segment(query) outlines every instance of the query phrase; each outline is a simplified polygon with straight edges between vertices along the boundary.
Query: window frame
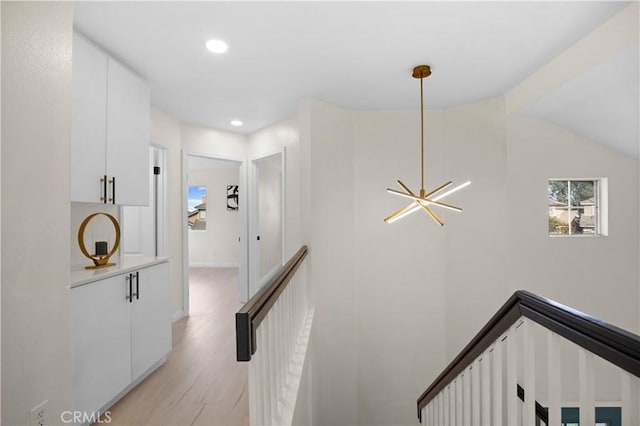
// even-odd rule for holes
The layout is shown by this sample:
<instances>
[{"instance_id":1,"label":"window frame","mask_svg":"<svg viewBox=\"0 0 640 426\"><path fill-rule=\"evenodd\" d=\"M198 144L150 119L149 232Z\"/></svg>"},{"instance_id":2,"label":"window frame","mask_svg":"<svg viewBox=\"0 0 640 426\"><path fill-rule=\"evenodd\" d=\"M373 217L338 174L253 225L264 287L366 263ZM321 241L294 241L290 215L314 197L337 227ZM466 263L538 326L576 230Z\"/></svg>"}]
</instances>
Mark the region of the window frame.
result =
<instances>
[{"instance_id":1,"label":"window frame","mask_svg":"<svg viewBox=\"0 0 640 426\"><path fill-rule=\"evenodd\" d=\"M608 228L605 222L607 218L606 212L608 207L602 203L608 198L601 195L607 192L607 178L595 178L591 177L579 178L551 178L547 179L547 219L550 219L548 202L549 200L549 187L552 181L567 182L567 194L570 194L570 188L571 182L593 182L594 192L594 212L595 220L594 233L571 233L571 225L569 221L568 233L564 234L554 234L549 231L547 233L550 238L590 238L607 236L607 232L603 231ZM570 210L580 208L572 205L570 195L567 201L567 208L568 216L571 216Z\"/></svg>"}]
</instances>

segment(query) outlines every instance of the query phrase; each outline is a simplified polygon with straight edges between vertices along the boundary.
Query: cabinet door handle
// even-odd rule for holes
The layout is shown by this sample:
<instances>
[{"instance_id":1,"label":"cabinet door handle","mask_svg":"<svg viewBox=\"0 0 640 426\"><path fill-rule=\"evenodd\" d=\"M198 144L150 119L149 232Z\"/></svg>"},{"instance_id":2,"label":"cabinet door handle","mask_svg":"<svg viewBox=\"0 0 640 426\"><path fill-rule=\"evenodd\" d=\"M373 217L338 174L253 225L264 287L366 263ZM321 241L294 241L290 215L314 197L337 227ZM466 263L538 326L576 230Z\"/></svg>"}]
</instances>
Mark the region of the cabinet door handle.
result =
<instances>
[{"instance_id":1,"label":"cabinet door handle","mask_svg":"<svg viewBox=\"0 0 640 426\"><path fill-rule=\"evenodd\" d=\"M115 196L116 198L115 191L115 187L116 182L115 181L115 177L111 177L113 178L109 180L109 182L111 185L111 196L108 201L112 203L113 204L115 204ZM106 190L106 183L105 185L105 192Z\"/></svg>"},{"instance_id":2,"label":"cabinet door handle","mask_svg":"<svg viewBox=\"0 0 640 426\"><path fill-rule=\"evenodd\" d=\"M132 286L133 277L131 273L127 275L125 278L125 279L128 283L129 289L128 293L126 296L126 300L128 300L130 304L133 301Z\"/></svg>"},{"instance_id":3,"label":"cabinet door handle","mask_svg":"<svg viewBox=\"0 0 640 426\"><path fill-rule=\"evenodd\" d=\"M137 300L139 299L140 292L139 287L139 274L138 270L135 274L136 280L136 291L135 295Z\"/></svg>"},{"instance_id":4,"label":"cabinet door handle","mask_svg":"<svg viewBox=\"0 0 640 426\"><path fill-rule=\"evenodd\" d=\"M107 202L107 175L104 175L100 180L100 181L102 184L102 193L99 200L106 204Z\"/></svg>"}]
</instances>

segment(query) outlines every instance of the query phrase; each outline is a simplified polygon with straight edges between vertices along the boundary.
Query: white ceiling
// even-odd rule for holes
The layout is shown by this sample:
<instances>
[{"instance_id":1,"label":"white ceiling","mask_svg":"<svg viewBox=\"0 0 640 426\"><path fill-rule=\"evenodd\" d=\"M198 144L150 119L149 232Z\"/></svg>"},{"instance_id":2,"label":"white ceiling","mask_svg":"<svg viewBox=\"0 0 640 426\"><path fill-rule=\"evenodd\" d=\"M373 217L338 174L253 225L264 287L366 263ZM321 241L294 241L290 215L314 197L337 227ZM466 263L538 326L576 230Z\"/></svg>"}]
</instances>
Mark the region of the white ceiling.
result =
<instances>
[{"instance_id":1,"label":"white ceiling","mask_svg":"<svg viewBox=\"0 0 640 426\"><path fill-rule=\"evenodd\" d=\"M182 121L218 129L249 133L295 114L299 97L312 96L345 108L359 110L417 109L419 105L419 85L410 75L413 66L424 63L431 65L433 73L425 82L425 103L427 108L444 108L502 95L628 4L624 2L575 2L76 2L75 7L75 25L78 30L130 66L150 82L152 90L152 104ZM227 40L229 51L223 55L212 55L203 44L212 37ZM229 120L238 118L246 124L240 129L229 126Z\"/></svg>"},{"instance_id":2,"label":"white ceiling","mask_svg":"<svg viewBox=\"0 0 640 426\"><path fill-rule=\"evenodd\" d=\"M635 158L639 157L639 138L640 114L638 77L640 73L639 62L638 45L630 47L611 57L606 61L586 71L575 79L531 103L517 114L541 117L579 135Z\"/></svg>"}]
</instances>

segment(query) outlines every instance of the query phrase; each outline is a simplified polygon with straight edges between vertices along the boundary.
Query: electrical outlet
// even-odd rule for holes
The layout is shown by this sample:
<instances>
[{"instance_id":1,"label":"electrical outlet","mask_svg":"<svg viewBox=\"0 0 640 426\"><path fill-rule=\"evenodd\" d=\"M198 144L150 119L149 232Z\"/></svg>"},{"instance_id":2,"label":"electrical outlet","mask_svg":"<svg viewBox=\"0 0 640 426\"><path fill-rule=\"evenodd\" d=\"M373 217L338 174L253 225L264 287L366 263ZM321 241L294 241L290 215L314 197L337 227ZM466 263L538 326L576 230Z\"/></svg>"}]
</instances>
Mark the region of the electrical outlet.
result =
<instances>
[{"instance_id":1,"label":"electrical outlet","mask_svg":"<svg viewBox=\"0 0 640 426\"><path fill-rule=\"evenodd\" d=\"M30 426L46 426L46 413L45 409L48 402L48 399L34 408L30 412Z\"/></svg>"}]
</instances>

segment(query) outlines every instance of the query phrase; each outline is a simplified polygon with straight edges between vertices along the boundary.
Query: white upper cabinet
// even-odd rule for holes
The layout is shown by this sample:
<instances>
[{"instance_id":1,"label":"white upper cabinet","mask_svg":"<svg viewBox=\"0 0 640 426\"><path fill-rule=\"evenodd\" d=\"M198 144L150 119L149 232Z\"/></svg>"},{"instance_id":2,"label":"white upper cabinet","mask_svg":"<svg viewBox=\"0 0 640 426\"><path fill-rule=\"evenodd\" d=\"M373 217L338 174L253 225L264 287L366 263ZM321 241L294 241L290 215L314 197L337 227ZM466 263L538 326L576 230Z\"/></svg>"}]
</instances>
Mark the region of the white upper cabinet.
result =
<instances>
[{"instance_id":1,"label":"white upper cabinet","mask_svg":"<svg viewBox=\"0 0 640 426\"><path fill-rule=\"evenodd\" d=\"M148 175L150 171L148 165L150 91L146 83L135 74L74 32L73 43L73 90L71 156L71 201L104 203L126 205L148 205Z\"/></svg>"},{"instance_id":2,"label":"white upper cabinet","mask_svg":"<svg viewBox=\"0 0 640 426\"><path fill-rule=\"evenodd\" d=\"M73 84L72 95L71 156L71 201L78 201L99 202L103 186L100 181L106 173L106 139L107 89L107 55L97 49L84 39L74 34L73 41L72 80Z\"/></svg>"}]
</instances>

